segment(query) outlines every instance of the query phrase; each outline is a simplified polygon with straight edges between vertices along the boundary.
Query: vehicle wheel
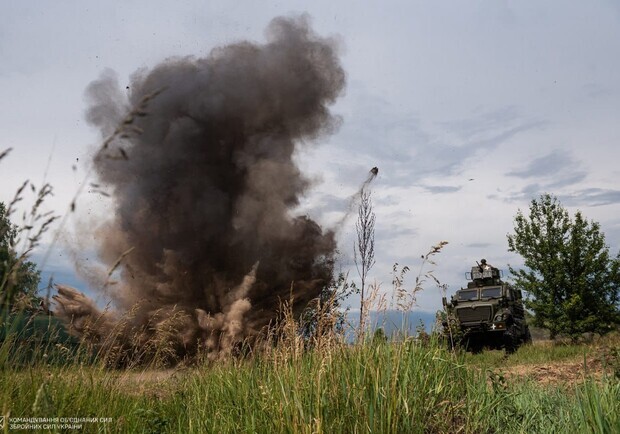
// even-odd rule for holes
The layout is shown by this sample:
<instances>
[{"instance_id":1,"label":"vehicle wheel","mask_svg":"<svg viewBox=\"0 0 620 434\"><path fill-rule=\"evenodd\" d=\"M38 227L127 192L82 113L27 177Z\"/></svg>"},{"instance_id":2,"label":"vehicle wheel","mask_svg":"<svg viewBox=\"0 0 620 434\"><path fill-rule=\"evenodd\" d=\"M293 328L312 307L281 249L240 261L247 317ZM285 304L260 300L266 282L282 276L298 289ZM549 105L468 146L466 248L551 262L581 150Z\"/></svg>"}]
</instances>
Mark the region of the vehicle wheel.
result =
<instances>
[{"instance_id":1,"label":"vehicle wheel","mask_svg":"<svg viewBox=\"0 0 620 434\"><path fill-rule=\"evenodd\" d=\"M532 337L530 332L529 327L526 326L526 331L524 339L524 343L530 345L528 344L532 344Z\"/></svg>"},{"instance_id":2,"label":"vehicle wheel","mask_svg":"<svg viewBox=\"0 0 620 434\"><path fill-rule=\"evenodd\" d=\"M482 353L483 349L483 346L479 344L469 345L468 350L473 354L478 354Z\"/></svg>"},{"instance_id":3,"label":"vehicle wheel","mask_svg":"<svg viewBox=\"0 0 620 434\"><path fill-rule=\"evenodd\" d=\"M468 351L472 353L473 354L477 354L481 353L483 349L483 345L480 343L478 339L465 339L464 342L466 351Z\"/></svg>"},{"instance_id":4,"label":"vehicle wheel","mask_svg":"<svg viewBox=\"0 0 620 434\"><path fill-rule=\"evenodd\" d=\"M511 325L505 332L503 337L504 341L504 346L506 354L513 354L518 349L519 343L517 336L515 325Z\"/></svg>"}]
</instances>

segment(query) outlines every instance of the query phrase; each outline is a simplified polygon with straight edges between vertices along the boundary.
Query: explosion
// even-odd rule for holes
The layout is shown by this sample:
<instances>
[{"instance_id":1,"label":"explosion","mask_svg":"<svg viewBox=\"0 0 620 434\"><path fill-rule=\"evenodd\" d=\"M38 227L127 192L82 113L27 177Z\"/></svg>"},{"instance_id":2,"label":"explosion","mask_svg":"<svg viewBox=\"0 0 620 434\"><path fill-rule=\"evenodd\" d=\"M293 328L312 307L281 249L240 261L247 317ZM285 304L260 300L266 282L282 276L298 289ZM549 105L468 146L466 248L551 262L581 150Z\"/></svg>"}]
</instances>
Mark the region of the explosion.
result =
<instances>
[{"instance_id":1,"label":"explosion","mask_svg":"<svg viewBox=\"0 0 620 434\"><path fill-rule=\"evenodd\" d=\"M119 282L108 291L115 308L113 312L101 311L93 302L72 288L59 286L56 313L68 321L73 332L93 342L106 342L129 353L150 353L153 342L161 338L171 343L174 361L193 356L203 347L211 358L226 357L241 341L251 341L276 317L280 301L293 297L293 311L298 313L331 282L336 244L333 231L325 230L307 216L293 216L294 209L310 184L292 160L297 146L304 146L336 130L340 120L327 109L343 91L346 77L338 59L335 40L315 35L306 16L274 19L266 29L266 44L242 42L213 49L206 58L171 58L148 71L139 70L131 78L128 101L114 74L109 71L88 86L88 121L100 129L103 137L115 137L105 148L119 150L122 158L107 158L101 152L92 160L101 184L109 188L115 209L114 218L101 224L95 232L101 262L118 265ZM138 107L145 98L150 100L144 111L129 108ZM124 123L123 134L114 135Z\"/></svg>"}]
</instances>

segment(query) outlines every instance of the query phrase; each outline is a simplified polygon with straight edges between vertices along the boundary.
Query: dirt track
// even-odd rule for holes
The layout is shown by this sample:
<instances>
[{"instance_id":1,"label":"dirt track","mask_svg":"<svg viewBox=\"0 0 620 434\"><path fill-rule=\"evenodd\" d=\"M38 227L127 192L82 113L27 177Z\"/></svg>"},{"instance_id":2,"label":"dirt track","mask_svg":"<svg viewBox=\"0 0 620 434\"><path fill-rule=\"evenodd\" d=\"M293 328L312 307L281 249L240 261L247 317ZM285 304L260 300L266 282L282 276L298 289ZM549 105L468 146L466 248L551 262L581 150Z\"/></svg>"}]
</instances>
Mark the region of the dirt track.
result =
<instances>
[{"instance_id":1,"label":"dirt track","mask_svg":"<svg viewBox=\"0 0 620 434\"><path fill-rule=\"evenodd\" d=\"M511 367L505 370L506 377L518 377L520 378L527 377L534 380L540 384L560 384L571 385L580 383L584 381L586 377L600 379L603 374L602 364L600 360L595 360L587 361L585 367L583 360L575 360L573 361L565 361L536 364L519 365Z\"/></svg>"},{"instance_id":2,"label":"dirt track","mask_svg":"<svg viewBox=\"0 0 620 434\"><path fill-rule=\"evenodd\" d=\"M545 362L519 364L507 367L501 370L507 378L515 377L531 379L542 385L559 385L563 384L569 386L582 383L587 378L599 380L605 375L614 375L614 367L615 361L613 356L609 352L609 348L602 346L591 349L586 356L578 356L568 359Z\"/></svg>"}]
</instances>

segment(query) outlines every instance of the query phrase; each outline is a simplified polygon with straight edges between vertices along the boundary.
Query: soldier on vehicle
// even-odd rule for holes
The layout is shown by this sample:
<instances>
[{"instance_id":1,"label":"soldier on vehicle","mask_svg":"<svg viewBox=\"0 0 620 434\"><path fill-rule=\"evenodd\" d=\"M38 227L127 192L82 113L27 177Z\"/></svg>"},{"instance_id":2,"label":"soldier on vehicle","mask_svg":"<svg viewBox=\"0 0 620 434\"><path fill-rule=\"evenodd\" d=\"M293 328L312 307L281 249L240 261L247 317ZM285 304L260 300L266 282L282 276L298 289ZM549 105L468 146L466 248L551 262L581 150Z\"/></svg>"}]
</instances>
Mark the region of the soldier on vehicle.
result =
<instances>
[{"instance_id":1,"label":"soldier on vehicle","mask_svg":"<svg viewBox=\"0 0 620 434\"><path fill-rule=\"evenodd\" d=\"M490 270L492 269L492 265L488 264L486 260L487 259L481 259L480 264L480 269L481 271Z\"/></svg>"}]
</instances>

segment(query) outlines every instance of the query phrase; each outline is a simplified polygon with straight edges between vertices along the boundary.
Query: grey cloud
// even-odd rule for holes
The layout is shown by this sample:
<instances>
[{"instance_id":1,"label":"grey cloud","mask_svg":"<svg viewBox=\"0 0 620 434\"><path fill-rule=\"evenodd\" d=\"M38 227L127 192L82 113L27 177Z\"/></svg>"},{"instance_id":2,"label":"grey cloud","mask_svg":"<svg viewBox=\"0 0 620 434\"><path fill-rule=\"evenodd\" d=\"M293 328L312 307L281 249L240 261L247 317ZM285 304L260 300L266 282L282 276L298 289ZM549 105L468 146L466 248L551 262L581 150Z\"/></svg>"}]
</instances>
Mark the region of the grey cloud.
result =
<instances>
[{"instance_id":1,"label":"grey cloud","mask_svg":"<svg viewBox=\"0 0 620 434\"><path fill-rule=\"evenodd\" d=\"M485 249L494 246L493 244L489 243L470 243L469 245L468 243L465 247L469 248L478 249Z\"/></svg>"},{"instance_id":2,"label":"grey cloud","mask_svg":"<svg viewBox=\"0 0 620 434\"><path fill-rule=\"evenodd\" d=\"M560 198L564 204L574 206L600 206L620 203L620 190L605 189L597 188L589 188L573 193L574 194L560 196Z\"/></svg>"},{"instance_id":3,"label":"grey cloud","mask_svg":"<svg viewBox=\"0 0 620 434\"><path fill-rule=\"evenodd\" d=\"M409 186L431 175L437 174L450 175L458 174L463 167L469 160L478 156L480 151L490 151L512 137L520 133L536 127L539 123L534 124L527 124L512 128L488 138L470 142L459 146L436 142L430 142L418 147L418 152L407 157L395 156L388 162L381 162L382 166L389 170L384 171L384 177L389 184L395 186Z\"/></svg>"},{"instance_id":4,"label":"grey cloud","mask_svg":"<svg viewBox=\"0 0 620 434\"><path fill-rule=\"evenodd\" d=\"M401 203L402 199L397 196L393 195L389 195L385 197L377 197L375 201L375 203L379 206L388 206L397 205Z\"/></svg>"},{"instance_id":5,"label":"grey cloud","mask_svg":"<svg viewBox=\"0 0 620 434\"><path fill-rule=\"evenodd\" d=\"M587 176L587 172L583 171L578 171L573 173L564 174L564 176L557 180L548 184L547 188L551 190L554 189L558 189L567 186L576 184L584 180Z\"/></svg>"},{"instance_id":6,"label":"grey cloud","mask_svg":"<svg viewBox=\"0 0 620 434\"><path fill-rule=\"evenodd\" d=\"M351 83L347 92L350 99L348 109L343 115L345 120L338 134L339 147L356 154L362 154L379 161L411 161L411 150L430 141L429 134L421 127L419 119L411 113L403 113L397 110L382 96L374 95L356 83Z\"/></svg>"},{"instance_id":7,"label":"grey cloud","mask_svg":"<svg viewBox=\"0 0 620 434\"><path fill-rule=\"evenodd\" d=\"M342 212L346 211L347 205L347 197L341 197L331 194L326 194L319 197L316 206L313 205L314 210L322 213L331 212Z\"/></svg>"},{"instance_id":8,"label":"grey cloud","mask_svg":"<svg viewBox=\"0 0 620 434\"><path fill-rule=\"evenodd\" d=\"M484 113L479 117L442 122L440 125L449 131L459 136L464 140L468 140L477 135L491 130L504 127L508 123L514 122L519 120L518 112L515 106L507 106L499 109Z\"/></svg>"},{"instance_id":9,"label":"grey cloud","mask_svg":"<svg viewBox=\"0 0 620 434\"><path fill-rule=\"evenodd\" d=\"M563 204L569 206L590 206L590 207L616 204L620 203L620 190L593 188L579 190L568 194L556 194ZM518 202L529 201L538 197L542 194L549 192L553 193L548 185L542 185L536 183L529 184L519 191L515 192L502 194L501 192L496 193L486 196L490 199L499 199L505 202Z\"/></svg>"},{"instance_id":10,"label":"grey cloud","mask_svg":"<svg viewBox=\"0 0 620 434\"><path fill-rule=\"evenodd\" d=\"M528 184L519 191L503 194L491 194L488 198L501 199L507 202L526 201L536 197L545 192L553 192L560 189L577 184L585 179L588 173L584 170L580 170L580 163L572 157L571 153L556 149L547 154L532 160L522 168L516 169L506 173L506 175L526 180L530 179L537 182L532 182ZM584 192L575 193L581 196Z\"/></svg>"},{"instance_id":11,"label":"grey cloud","mask_svg":"<svg viewBox=\"0 0 620 434\"><path fill-rule=\"evenodd\" d=\"M411 165L411 171L407 177L402 177L395 179L394 185L411 185L412 179L419 180L429 175L438 173L452 175L457 174L467 161L478 156L480 152L492 150L513 137L521 133L544 125L544 122L535 121L537 122L529 122L497 132L487 137L476 139L461 145L450 145L438 142L432 143L428 143L426 147L421 147L418 153L412 158Z\"/></svg>"},{"instance_id":12,"label":"grey cloud","mask_svg":"<svg viewBox=\"0 0 620 434\"><path fill-rule=\"evenodd\" d=\"M428 134L422 130L416 118L401 115L401 119L389 119L394 115L390 113L374 113L380 119L373 119L363 115L350 125L343 125L340 135L345 143L351 143L352 152L359 154L368 154L380 162L395 161L403 163L410 163L413 157L412 152L416 148L426 146L431 140Z\"/></svg>"},{"instance_id":13,"label":"grey cloud","mask_svg":"<svg viewBox=\"0 0 620 434\"><path fill-rule=\"evenodd\" d=\"M418 230L414 228L401 226L396 224L385 224L377 227L375 235L376 240L379 241L379 240L384 241L406 237L412 238L416 236L418 232Z\"/></svg>"},{"instance_id":14,"label":"grey cloud","mask_svg":"<svg viewBox=\"0 0 620 434\"><path fill-rule=\"evenodd\" d=\"M565 152L556 149L547 155L534 159L525 168L508 172L507 175L521 178L540 177L544 177L556 174L558 172L575 166L576 162Z\"/></svg>"},{"instance_id":15,"label":"grey cloud","mask_svg":"<svg viewBox=\"0 0 620 434\"><path fill-rule=\"evenodd\" d=\"M463 186L427 186L423 185L422 188L431 193L437 194L446 193L453 193L461 190Z\"/></svg>"},{"instance_id":16,"label":"grey cloud","mask_svg":"<svg viewBox=\"0 0 620 434\"><path fill-rule=\"evenodd\" d=\"M608 88L598 83L589 83L582 86L582 90L585 97L592 99L597 99L609 95L612 91Z\"/></svg>"},{"instance_id":17,"label":"grey cloud","mask_svg":"<svg viewBox=\"0 0 620 434\"><path fill-rule=\"evenodd\" d=\"M468 144L467 147L477 150L489 150L498 146L504 142L521 133L534 129L542 128L548 123L545 121L529 121L504 130L499 133L495 134L488 138L479 139Z\"/></svg>"},{"instance_id":18,"label":"grey cloud","mask_svg":"<svg viewBox=\"0 0 620 434\"><path fill-rule=\"evenodd\" d=\"M498 192L486 196L489 199L501 200L508 203L528 201L539 196L541 194L547 191L544 187L537 183L532 183L527 185L519 191L515 192Z\"/></svg>"},{"instance_id":19,"label":"grey cloud","mask_svg":"<svg viewBox=\"0 0 620 434\"><path fill-rule=\"evenodd\" d=\"M470 118L440 123L429 127L424 126L415 114L398 112L383 97L367 94L365 90L353 87L356 97L351 106L349 113L343 113L345 121L341 128L338 138L340 149L359 156L368 156L368 160L380 168L380 177L384 178L384 182L392 186L410 186L419 182L430 175L439 174L453 175L459 173L470 158L478 158L481 152L488 152L521 133L546 126L546 121L526 119L519 115L518 110L512 105L495 110L476 114ZM342 182L350 183L360 168L353 168L345 161L335 161L328 164L336 169ZM442 137L446 131L455 135L457 139L452 143ZM441 131L437 133L431 129L438 126Z\"/></svg>"},{"instance_id":20,"label":"grey cloud","mask_svg":"<svg viewBox=\"0 0 620 434\"><path fill-rule=\"evenodd\" d=\"M580 164L570 154L557 149L545 155L529 162L525 167L508 172L506 176L512 176L524 179L530 179L538 181L530 183L517 192L501 193L495 193L487 197L493 199L500 199L506 202L521 202L533 199L546 192L553 192L580 183L587 177L588 173L580 168ZM557 194L559 198L565 205L574 206L599 206L620 203L620 190L597 188L578 189L568 193L561 193Z\"/></svg>"}]
</instances>

